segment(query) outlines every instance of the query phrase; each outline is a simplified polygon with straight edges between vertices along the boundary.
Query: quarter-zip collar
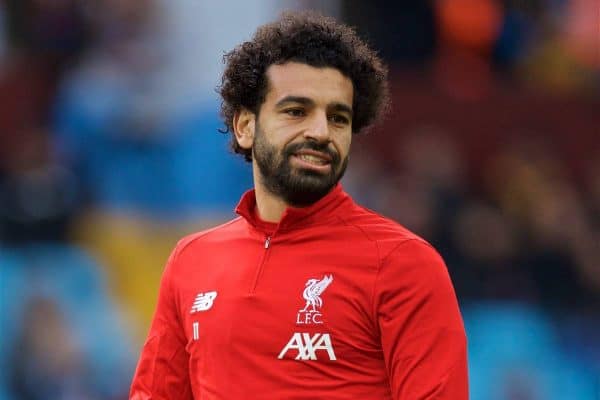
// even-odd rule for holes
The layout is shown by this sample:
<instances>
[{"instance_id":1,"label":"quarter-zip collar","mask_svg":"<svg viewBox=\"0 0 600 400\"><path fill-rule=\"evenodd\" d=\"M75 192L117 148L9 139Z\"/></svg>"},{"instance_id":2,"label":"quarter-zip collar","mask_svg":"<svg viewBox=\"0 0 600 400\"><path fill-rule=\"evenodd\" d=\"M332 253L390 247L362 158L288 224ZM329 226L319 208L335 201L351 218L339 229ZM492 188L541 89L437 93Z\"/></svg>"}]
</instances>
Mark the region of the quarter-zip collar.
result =
<instances>
[{"instance_id":1,"label":"quarter-zip collar","mask_svg":"<svg viewBox=\"0 0 600 400\"><path fill-rule=\"evenodd\" d=\"M312 225L320 225L329 222L336 215L335 211L345 204L349 204L351 200L348 194L344 192L342 186L338 183L328 194L316 202L306 207L287 207L278 223L267 222L260 219L256 210L256 203L255 190L251 189L244 194L235 210L237 214L241 216L251 225L258 230L270 234L277 231L279 232L291 230Z\"/></svg>"}]
</instances>

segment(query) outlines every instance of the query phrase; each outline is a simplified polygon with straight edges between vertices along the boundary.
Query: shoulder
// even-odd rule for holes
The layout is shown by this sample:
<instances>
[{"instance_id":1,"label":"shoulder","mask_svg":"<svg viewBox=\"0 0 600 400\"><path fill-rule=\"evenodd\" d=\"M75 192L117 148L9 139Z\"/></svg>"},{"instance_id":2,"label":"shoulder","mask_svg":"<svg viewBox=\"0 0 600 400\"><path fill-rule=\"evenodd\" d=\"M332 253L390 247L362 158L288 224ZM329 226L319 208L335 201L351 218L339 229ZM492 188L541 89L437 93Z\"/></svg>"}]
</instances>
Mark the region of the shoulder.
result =
<instances>
[{"instance_id":1,"label":"shoulder","mask_svg":"<svg viewBox=\"0 0 600 400\"><path fill-rule=\"evenodd\" d=\"M226 240L236 235L243 227L243 220L240 216L234 219L217 226L204 230L190 234L179 240L172 253L169 261L173 261L179 257L184 253L196 247L201 247L212 242Z\"/></svg>"},{"instance_id":2,"label":"shoulder","mask_svg":"<svg viewBox=\"0 0 600 400\"><path fill-rule=\"evenodd\" d=\"M354 203L341 218L345 224L359 232L366 240L376 243L379 253L380 259L385 259L393 253L420 250L427 252L431 251L436 252L433 248L427 241L397 222L374 211Z\"/></svg>"}]
</instances>

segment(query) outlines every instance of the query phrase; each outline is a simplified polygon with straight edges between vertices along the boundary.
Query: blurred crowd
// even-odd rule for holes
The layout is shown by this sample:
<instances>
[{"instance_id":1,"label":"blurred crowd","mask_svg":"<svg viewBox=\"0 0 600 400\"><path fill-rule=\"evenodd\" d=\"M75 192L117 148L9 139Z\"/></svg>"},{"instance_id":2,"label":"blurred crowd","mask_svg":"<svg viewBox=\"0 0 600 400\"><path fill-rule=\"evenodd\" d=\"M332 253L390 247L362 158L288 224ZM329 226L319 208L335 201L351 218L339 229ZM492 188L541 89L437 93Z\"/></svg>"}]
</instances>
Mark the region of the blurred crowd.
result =
<instances>
[{"instance_id":1,"label":"blurred crowd","mask_svg":"<svg viewBox=\"0 0 600 400\"><path fill-rule=\"evenodd\" d=\"M159 278L168 253L180 236L229 219L240 195L252 185L250 167L228 151L228 137L219 133L218 100L215 95L222 53L249 36L257 25L275 17L282 8L319 8L355 26L391 63L393 113L374 131L356 137L344 186L359 202L394 219L433 243L446 260L464 315L468 335L472 398L497 400L600 399L600 116L600 25L597 0L435 0L419 2L363 1L283 1L241 5L236 1L139 0L6 0L0 4L0 301L0 400L125 399L137 355L154 309Z\"/></svg>"}]
</instances>

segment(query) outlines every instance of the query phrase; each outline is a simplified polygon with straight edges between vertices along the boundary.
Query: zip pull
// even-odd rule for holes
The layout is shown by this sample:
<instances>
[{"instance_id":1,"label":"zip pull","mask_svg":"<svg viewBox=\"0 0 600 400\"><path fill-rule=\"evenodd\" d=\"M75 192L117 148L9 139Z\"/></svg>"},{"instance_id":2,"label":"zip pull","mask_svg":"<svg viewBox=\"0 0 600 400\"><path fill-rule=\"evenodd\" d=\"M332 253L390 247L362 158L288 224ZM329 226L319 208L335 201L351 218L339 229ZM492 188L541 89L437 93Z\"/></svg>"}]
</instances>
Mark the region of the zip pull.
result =
<instances>
[{"instance_id":1,"label":"zip pull","mask_svg":"<svg viewBox=\"0 0 600 400\"><path fill-rule=\"evenodd\" d=\"M264 248L267 249L268 249L270 245L271 238L272 237L268 236L265 241Z\"/></svg>"}]
</instances>

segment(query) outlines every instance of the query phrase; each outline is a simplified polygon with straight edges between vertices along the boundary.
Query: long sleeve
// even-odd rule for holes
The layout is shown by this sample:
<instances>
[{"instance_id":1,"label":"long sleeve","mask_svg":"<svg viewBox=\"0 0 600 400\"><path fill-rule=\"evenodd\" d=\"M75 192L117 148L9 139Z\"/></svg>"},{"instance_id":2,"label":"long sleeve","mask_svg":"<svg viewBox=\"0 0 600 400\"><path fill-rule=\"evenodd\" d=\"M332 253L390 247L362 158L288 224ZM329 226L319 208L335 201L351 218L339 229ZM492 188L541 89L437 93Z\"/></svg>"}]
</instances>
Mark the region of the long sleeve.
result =
<instances>
[{"instance_id":1,"label":"long sleeve","mask_svg":"<svg viewBox=\"0 0 600 400\"><path fill-rule=\"evenodd\" d=\"M185 349L186 341L183 330L178 318L178 313L174 294L171 282L175 257L174 252L167 263L161 282L157 306L148 337L143 347L133 380L129 396L130 400L189 400L193 399L188 370L188 364L189 356Z\"/></svg>"},{"instance_id":2,"label":"long sleeve","mask_svg":"<svg viewBox=\"0 0 600 400\"><path fill-rule=\"evenodd\" d=\"M382 260L375 290L374 306L378 321L386 365L393 395L395 400L468 400L468 383L466 341L464 327L453 288L444 262L434 249L420 240L410 240L401 244Z\"/></svg>"}]
</instances>

